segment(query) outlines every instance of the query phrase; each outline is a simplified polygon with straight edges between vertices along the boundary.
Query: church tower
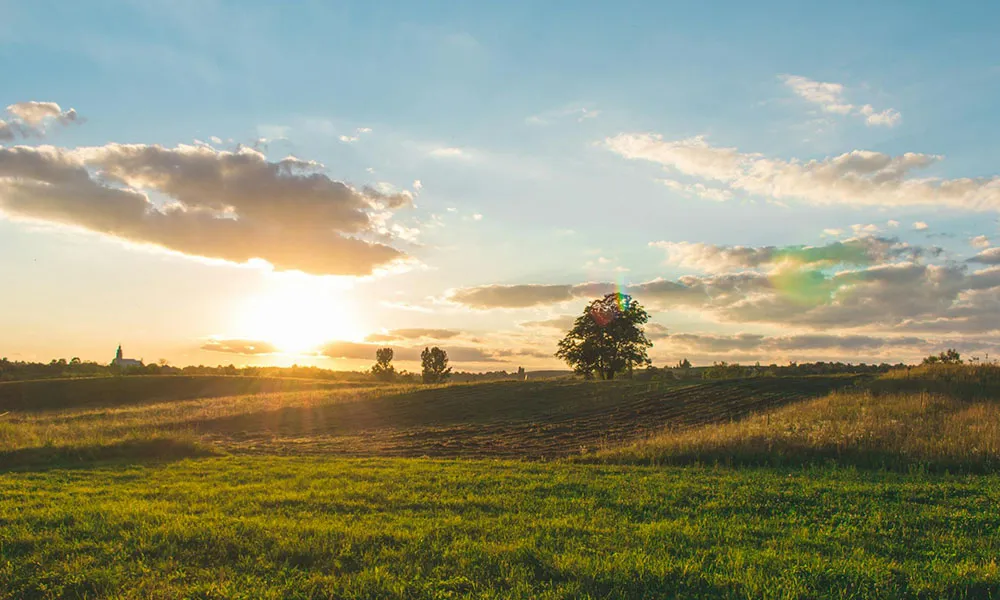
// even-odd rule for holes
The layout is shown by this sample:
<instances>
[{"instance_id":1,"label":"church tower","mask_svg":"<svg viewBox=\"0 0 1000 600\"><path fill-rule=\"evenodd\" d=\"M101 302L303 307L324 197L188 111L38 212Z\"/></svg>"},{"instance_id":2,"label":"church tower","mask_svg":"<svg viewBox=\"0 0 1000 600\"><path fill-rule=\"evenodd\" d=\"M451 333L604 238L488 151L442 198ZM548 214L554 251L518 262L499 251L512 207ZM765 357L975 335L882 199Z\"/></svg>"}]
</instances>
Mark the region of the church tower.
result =
<instances>
[{"instance_id":1,"label":"church tower","mask_svg":"<svg viewBox=\"0 0 1000 600\"><path fill-rule=\"evenodd\" d=\"M120 364L123 358L122 348L120 344L117 349L115 361Z\"/></svg>"}]
</instances>

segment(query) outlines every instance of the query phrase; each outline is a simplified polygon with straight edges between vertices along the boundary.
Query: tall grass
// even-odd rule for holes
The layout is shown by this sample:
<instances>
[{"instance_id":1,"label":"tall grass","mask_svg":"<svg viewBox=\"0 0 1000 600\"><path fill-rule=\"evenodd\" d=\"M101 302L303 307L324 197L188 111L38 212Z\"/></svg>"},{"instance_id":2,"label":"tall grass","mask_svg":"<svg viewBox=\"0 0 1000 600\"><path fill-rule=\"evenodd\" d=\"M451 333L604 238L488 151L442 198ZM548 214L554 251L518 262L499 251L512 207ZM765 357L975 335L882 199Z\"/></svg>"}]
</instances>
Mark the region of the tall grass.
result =
<instances>
[{"instance_id":1,"label":"tall grass","mask_svg":"<svg viewBox=\"0 0 1000 600\"><path fill-rule=\"evenodd\" d=\"M659 464L692 464L697 463L769 466L819 464L832 462L860 467L902 470L918 467L937 471L986 472L1000 469L1000 405L992 402L970 402L934 393L880 394L867 391L843 392L728 424L707 426L685 431L669 431L624 447L598 453L595 458L605 462Z\"/></svg>"}]
</instances>

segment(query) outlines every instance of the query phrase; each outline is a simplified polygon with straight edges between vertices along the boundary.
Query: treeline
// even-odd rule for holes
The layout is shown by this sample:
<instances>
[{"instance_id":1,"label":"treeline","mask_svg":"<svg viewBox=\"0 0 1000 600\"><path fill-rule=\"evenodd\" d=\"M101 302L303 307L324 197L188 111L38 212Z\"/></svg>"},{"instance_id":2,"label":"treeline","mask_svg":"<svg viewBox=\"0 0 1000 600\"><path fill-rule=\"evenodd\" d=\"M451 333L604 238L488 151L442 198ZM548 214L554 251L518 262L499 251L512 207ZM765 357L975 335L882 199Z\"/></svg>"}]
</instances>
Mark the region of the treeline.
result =
<instances>
[{"instance_id":1,"label":"treeline","mask_svg":"<svg viewBox=\"0 0 1000 600\"><path fill-rule=\"evenodd\" d=\"M636 377L642 379L657 379L661 378L684 379L694 378L707 379L733 379L737 378L851 374L872 374L885 373L893 369L908 367L903 363L893 364L885 363L878 364L831 362L802 363L792 362L787 365L762 365L758 363L753 365L744 365L722 361L706 367L693 367L684 359L678 366L664 368L650 367L637 373Z\"/></svg>"},{"instance_id":2,"label":"treeline","mask_svg":"<svg viewBox=\"0 0 1000 600\"><path fill-rule=\"evenodd\" d=\"M0 381L80 377L89 377L108 376L112 375L109 366L93 362L82 361L78 358L67 359L54 359L48 363L40 363L17 361L11 361L4 357L0 359Z\"/></svg>"},{"instance_id":3,"label":"treeline","mask_svg":"<svg viewBox=\"0 0 1000 600\"><path fill-rule=\"evenodd\" d=\"M256 377L295 378L337 381L371 381L378 378L368 371L338 371L312 366L295 365L288 367L253 366L239 367L234 365L174 367L164 363L121 369L116 366L77 359L54 359L48 363L17 361L0 358L0 381L11 381L64 378L129 376L136 375L210 375ZM504 370L479 373L459 371L450 373L449 380L459 382L471 382L497 380L523 380L525 376L524 369L520 368L516 371L508 372ZM403 370L394 373L392 380L399 383L421 383L424 377L422 373Z\"/></svg>"},{"instance_id":4,"label":"treeline","mask_svg":"<svg viewBox=\"0 0 1000 600\"><path fill-rule=\"evenodd\" d=\"M115 365L84 361L77 358L69 359L54 359L48 363L17 361L11 361L6 358L0 358L0 381L11 381L41 379L90 377L107 377L127 375L167 375L171 374L295 378L343 381L365 381L371 379L367 373L354 371L335 371L318 367L294 365L290 367L238 367L234 365L207 366L202 365L179 368L163 363L129 367L123 369Z\"/></svg>"}]
</instances>

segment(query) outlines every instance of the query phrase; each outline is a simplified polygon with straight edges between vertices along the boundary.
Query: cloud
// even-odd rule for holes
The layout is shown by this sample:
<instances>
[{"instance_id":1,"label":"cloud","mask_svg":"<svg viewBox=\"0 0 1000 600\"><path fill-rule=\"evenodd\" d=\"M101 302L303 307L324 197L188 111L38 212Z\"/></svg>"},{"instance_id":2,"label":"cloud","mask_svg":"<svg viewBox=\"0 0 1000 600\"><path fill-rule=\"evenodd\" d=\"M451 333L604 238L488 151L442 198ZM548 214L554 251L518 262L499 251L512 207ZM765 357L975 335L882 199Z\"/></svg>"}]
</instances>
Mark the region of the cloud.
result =
<instances>
[{"instance_id":1,"label":"cloud","mask_svg":"<svg viewBox=\"0 0 1000 600\"><path fill-rule=\"evenodd\" d=\"M244 355L254 355L273 354L278 353L278 349L272 344L268 342L256 340L232 339L213 339L204 343L201 347L202 350L216 352L237 354Z\"/></svg>"},{"instance_id":2,"label":"cloud","mask_svg":"<svg viewBox=\"0 0 1000 600\"><path fill-rule=\"evenodd\" d=\"M986 235L980 235L970 239L970 245L977 248L987 248L992 244Z\"/></svg>"},{"instance_id":3,"label":"cloud","mask_svg":"<svg viewBox=\"0 0 1000 600\"><path fill-rule=\"evenodd\" d=\"M723 189L708 187L701 183L689 184L685 184L672 179L665 178L658 180L668 187L687 196L696 196L710 200L717 201L722 201L729 200L733 198L732 192Z\"/></svg>"},{"instance_id":4,"label":"cloud","mask_svg":"<svg viewBox=\"0 0 1000 600\"><path fill-rule=\"evenodd\" d=\"M324 356L335 359L374 360L376 350L384 346L380 344L337 341L325 345L320 352ZM484 363L501 362L498 354L487 349L464 346L441 346L446 351L451 362L460 363ZM395 360L411 362L419 361L423 346L389 346L393 348Z\"/></svg>"},{"instance_id":5,"label":"cloud","mask_svg":"<svg viewBox=\"0 0 1000 600\"><path fill-rule=\"evenodd\" d=\"M926 222L920 221L916 221L918 222L914 222L914 229L919 231L926 230L930 227L929 226Z\"/></svg>"},{"instance_id":6,"label":"cloud","mask_svg":"<svg viewBox=\"0 0 1000 600\"><path fill-rule=\"evenodd\" d=\"M520 327L531 329L542 328L547 328L563 330L568 330L575 324L576 316L572 315L562 315L550 319L531 321L527 321L519 323Z\"/></svg>"},{"instance_id":7,"label":"cloud","mask_svg":"<svg viewBox=\"0 0 1000 600\"><path fill-rule=\"evenodd\" d=\"M46 133L48 126L52 124L66 125L77 123L81 121L75 109L62 110L59 104L52 102L26 101L7 106L6 111L10 117L10 121L0 119L0 141L8 141L16 138L41 137Z\"/></svg>"},{"instance_id":8,"label":"cloud","mask_svg":"<svg viewBox=\"0 0 1000 600\"><path fill-rule=\"evenodd\" d=\"M654 341L660 339L664 339L670 336L668 328L660 323L653 322L647 324L645 327L645 332L648 338Z\"/></svg>"},{"instance_id":9,"label":"cloud","mask_svg":"<svg viewBox=\"0 0 1000 600\"><path fill-rule=\"evenodd\" d=\"M881 126L892 127L898 124L901 120L901 114L897 111L891 108L876 112L871 105L867 104L859 108L859 112L866 117L866 123L870 126Z\"/></svg>"},{"instance_id":10,"label":"cloud","mask_svg":"<svg viewBox=\"0 0 1000 600\"><path fill-rule=\"evenodd\" d=\"M891 108L876 112L869 103L859 107L849 103L844 98L844 85L837 83L821 82L812 80L805 77L785 74L779 77L795 94L809 102L818 105L825 112L843 115L853 114L864 117L867 125L872 126L884 126L891 127L897 125L901 119L901 113Z\"/></svg>"},{"instance_id":11,"label":"cloud","mask_svg":"<svg viewBox=\"0 0 1000 600\"><path fill-rule=\"evenodd\" d=\"M374 342L385 342L407 340L422 339L439 340L450 339L459 336L462 332L456 330L444 329L414 328L397 329L382 333L374 333L367 336L365 341Z\"/></svg>"},{"instance_id":12,"label":"cloud","mask_svg":"<svg viewBox=\"0 0 1000 600\"><path fill-rule=\"evenodd\" d=\"M920 331L982 333L1000 329L1000 266L971 272L966 265L952 263L933 265L905 261L830 272L817 268L797 266L764 273L751 271L681 277L676 280L655 279L626 286L624 290L653 312L688 311L700 314L703 319L732 324L760 324L814 330L889 329L912 332ZM560 304L572 300L587 301L617 288L612 283L588 283L573 285L510 285L482 286L453 291L450 300L478 309L517 308ZM969 261L992 265L1000 263L1000 253L991 248Z\"/></svg>"},{"instance_id":13,"label":"cloud","mask_svg":"<svg viewBox=\"0 0 1000 600\"><path fill-rule=\"evenodd\" d=\"M885 337L862 335L807 334L769 337L764 335L745 333L730 335L691 334L685 333L670 336L669 340L671 349L713 353L746 352L758 352L771 354L777 352L831 350L853 352L865 352L887 348L895 348L930 347L928 341L922 338L901 336Z\"/></svg>"},{"instance_id":14,"label":"cloud","mask_svg":"<svg viewBox=\"0 0 1000 600\"><path fill-rule=\"evenodd\" d=\"M892 156L873 151L857 150L832 157L810 161L772 159L753 153L743 153L734 148L712 146L701 136L669 142L657 133L628 133L605 139L605 146L626 159L651 161L671 171L722 184L729 190L771 199L795 199L818 205L895 206L925 206L975 210L1000 210L1000 177L945 179L930 177L918 177L913 174L942 160L939 156L914 153Z\"/></svg>"},{"instance_id":15,"label":"cloud","mask_svg":"<svg viewBox=\"0 0 1000 600\"><path fill-rule=\"evenodd\" d=\"M110 145L69 150L52 147L0 147L0 211L8 215L70 225L133 242L151 244L186 254L243 263L253 259L264 259L280 270L298 270L317 275L365 275L404 258L404 254L389 245L363 239L381 235L375 215L405 207L412 202L409 193L387 194L368 189L359 190L322 174L320 164L291 157L270 163L261 152L244 147L234 152L218 151L207 146ZM158 205L147 195L151 191L169 198L168 204Z\"/></svg>"},{"instance_id":16,"label":"cloud","mask_svg":"<svg viewBox=\"0 0 1000 600\"><path fill-rule=\"evenodd\" d=\"M526 123L533 125L549 125L561 120L568 118L574 118L578 122L598 117L602 111L590 108L577 106L572 106L544 112L527 118Z\"/></svg>"},{"instance_id":17,"label":"cloud","mask_svg":"<svg viewBox=\"0 0 1000 600\"><path fill-rule=\"evenodd\" d=\"M429 155L436 158L445 158L466 160L471 159L471 155L466 151L461 148L455 147L438 147L430 150Z\"/></svg>"},{"instance_id":18,"label":"cloud","mask_svg":"<svg viewBox=\"0 0 1000 600\"><path fill-rule=\"evenodd\" d=\"M1000 265L1000 247L992 248L984 250L975 256L967 260L967 262L984 264L989 265Z\"/></svg>"},{"instance_id":19,"label":"cloud","mask_svg":"<svg viewBox=\"0 0 1000 600\"><path fill-rule=\"evenodd\" d=\"M352 143L356 142L360 139L363 134L371 133L372 129L368 127L362 127L356 129L354 135L340 135L338 139L343 142L348 143Z\"/></svg>"},{"instance_id":20,"label":"cloud","mask_svg":"<svg viewBox=\"0 0 1000 600\"><path fill-rule=\"evenodd\" d=\"M726 272L733 269L753 269L791 263L799 266L828 267L838 264L864 265L902 258L914 258L923 254L926 250L901 242L897 239L871 236L862 236L821 246L752 247L736 246L723 246L700 243L660 241L649 245L667 251L667 263L708 272Z\"/></svg>"},{"instance_id":21,"label":"cloud","mask_svg":"<svg viewBox=\"0 0 1000 600\"><path fill-rule=\"evenodd\" d=\"M451 290L447 296L448 301L478 309L507 308L521 308L566 302L578 298L587 298L601 296L615 290L615 283L584 283L573 285L547 284L489 285Z\"/></svg>"}]
</instances>

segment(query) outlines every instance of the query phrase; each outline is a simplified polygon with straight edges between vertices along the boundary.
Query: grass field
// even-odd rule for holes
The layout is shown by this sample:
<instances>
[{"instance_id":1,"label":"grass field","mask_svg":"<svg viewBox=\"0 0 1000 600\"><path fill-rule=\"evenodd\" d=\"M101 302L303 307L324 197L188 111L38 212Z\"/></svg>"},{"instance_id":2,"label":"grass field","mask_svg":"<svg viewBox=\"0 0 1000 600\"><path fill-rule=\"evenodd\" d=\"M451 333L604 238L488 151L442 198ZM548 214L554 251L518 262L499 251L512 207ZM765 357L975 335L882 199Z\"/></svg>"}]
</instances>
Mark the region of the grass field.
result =
<instances>
[{"instance_id":1,"label":"grass field","mask_svg":"<svg viewBox=\"0 0 1000 600\"><path fill-rule=\"evenodd\" d=\"M72 381L0 392L0 598L1000 598L1000 487L997 408L990 383L964 381L977 391L948 394L938 378L911 374L872 381L842 376L658 382L511 381L426 387L225 378L139 378L101 383L74 395Z\"/></svg>"},{"instance_id":2,"label":"grass field","mask_svg":"<svg viewBox=\"0 0 1000 600\"><path fill-rule=\"evenodd\" d=\"M447 460L223 457L152 466L108 467L8 474L0 480L1 598L95 597L148 598L648 598L695 597L753 598L996 597L1000 592L999 479L890 475L851 471L718 470Z\"/></svg>"}]
</instances>

